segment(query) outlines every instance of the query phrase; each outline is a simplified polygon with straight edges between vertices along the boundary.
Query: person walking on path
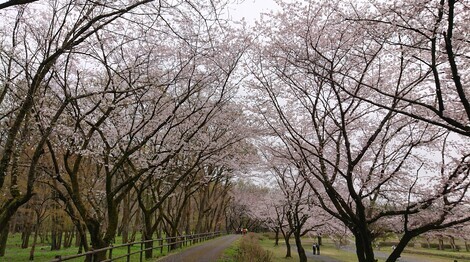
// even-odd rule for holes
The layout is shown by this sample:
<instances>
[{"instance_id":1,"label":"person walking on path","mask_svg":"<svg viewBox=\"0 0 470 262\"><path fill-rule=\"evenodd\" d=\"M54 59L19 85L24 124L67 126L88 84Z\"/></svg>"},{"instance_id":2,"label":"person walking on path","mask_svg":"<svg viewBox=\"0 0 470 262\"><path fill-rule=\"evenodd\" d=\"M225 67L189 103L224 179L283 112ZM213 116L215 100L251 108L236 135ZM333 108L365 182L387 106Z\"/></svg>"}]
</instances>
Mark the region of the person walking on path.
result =
<instances>
[{"instance_id":1,"label":"person walking on path","mask_svg":"<svg viewBox=\"0 0 470 262\"><path fill-rule=\"evenodd\" d=\"M320 245L318 244L316 244L316 247L317 255L320 255Z\"/></svg>"},{"instance_id":2,"label":"person walking on path","mask_svg":"<svg viewBox=\"0 0 470 262\"><path fill-rule=\"evenodd\" d=\"M314 243L312 247L313 251L313 255L316 255L316 243Z\"/></svg>"}]
</instances>

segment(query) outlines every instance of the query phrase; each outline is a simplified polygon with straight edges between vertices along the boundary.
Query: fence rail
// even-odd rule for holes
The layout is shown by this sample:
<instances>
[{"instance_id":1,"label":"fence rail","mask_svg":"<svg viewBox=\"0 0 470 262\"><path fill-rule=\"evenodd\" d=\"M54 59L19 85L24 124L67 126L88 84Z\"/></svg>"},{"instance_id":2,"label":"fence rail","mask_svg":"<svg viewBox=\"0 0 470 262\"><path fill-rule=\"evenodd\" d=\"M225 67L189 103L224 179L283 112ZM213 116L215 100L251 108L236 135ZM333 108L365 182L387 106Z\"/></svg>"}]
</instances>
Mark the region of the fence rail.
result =
<instances>
[{"instance_id":1,"label":"fence rail","mask_svg":"<svg viewBox=\"0 0 470 262\"><path fill-rule=\"evenodd\" d=\"M181 247L190 245L211 239L220 236L222 232L212 232L208 233L204 233L178 236L140 241L118 245L108 247L89 251L81 254L66 256L58 256L50 262L60 262L80 258L85 258L89 262L99 262L94 260L94 254L101 252L106 252L107 259L100 262L110 262L118 260L118 259L127 258L126 262L130 262L131 255L139 255L139 261L144 261L144 253L149 250L154 250L159 249L161 255L166 247L168 252L173 247L177 246ZM113 249L127 247L127 253L125 254L113 257ZM131 250L132 246L137 246L140 245L140 249L135 251ZM145 248L145 243L151 243L150 248ZM153 243L159 243L155 246Z\"/></svg>"}]
</instances>

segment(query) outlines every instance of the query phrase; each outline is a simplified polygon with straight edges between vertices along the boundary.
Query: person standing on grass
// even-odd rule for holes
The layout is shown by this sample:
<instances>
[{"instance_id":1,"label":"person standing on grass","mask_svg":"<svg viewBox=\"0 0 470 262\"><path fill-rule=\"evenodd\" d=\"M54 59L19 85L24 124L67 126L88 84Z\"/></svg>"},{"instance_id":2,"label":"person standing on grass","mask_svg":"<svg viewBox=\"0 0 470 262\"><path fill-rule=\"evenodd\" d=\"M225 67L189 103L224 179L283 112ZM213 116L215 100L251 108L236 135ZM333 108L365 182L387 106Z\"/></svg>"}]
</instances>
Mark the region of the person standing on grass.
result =
<instances>
[{"instance_id":1,"label":"person standing on grass","mask_svg":"<svg viewBox=\"0 0 470 262\"><path fill-rule=\"evenodd\" d=\"M313 255L316 255L316 243L313 243L312 250L313 248Z\"/></svg>"}]
</instances>

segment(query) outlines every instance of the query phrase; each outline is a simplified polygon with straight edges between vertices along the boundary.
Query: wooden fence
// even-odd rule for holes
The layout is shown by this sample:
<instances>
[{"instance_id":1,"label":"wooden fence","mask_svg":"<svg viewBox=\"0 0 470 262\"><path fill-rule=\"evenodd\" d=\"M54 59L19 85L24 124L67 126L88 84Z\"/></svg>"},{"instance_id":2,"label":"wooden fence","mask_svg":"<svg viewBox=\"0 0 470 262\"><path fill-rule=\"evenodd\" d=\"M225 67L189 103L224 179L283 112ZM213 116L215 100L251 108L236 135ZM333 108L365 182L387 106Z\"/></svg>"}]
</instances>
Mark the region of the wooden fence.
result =
<instances>
[{"instance_id":1,"label":"wooden fence","mask_svg":"<svg viewBox=\"0 0 470 262\"><path fill-rule=\"evenodd\" d=\"M95 254L99 252L107 252L107 259L102 261L110 262L125 258L127 262L131 262L131 256L138 255L141 262L144 260L144 252L151 249L154 250L158 249L162 254L165 248L170 251L171 247L180 246L180 247L187 246L214 238L220 236L222 232L209 232L211 233L206 233L187 235L141 241L106 247L101 249L93 250L81 254L66 256L57 256L51 262L57 262L66 261L74 259L83 258L87 261L92 262L98 262L93 260ZM113 250L120 248L127 248L127 252L113 257ZM139 250L132 251L132 246L140 246ZM145 248L145 244L151 242L151 248ZM157 245L153 244L157 243Z\"/></svg>"}]
</instances>

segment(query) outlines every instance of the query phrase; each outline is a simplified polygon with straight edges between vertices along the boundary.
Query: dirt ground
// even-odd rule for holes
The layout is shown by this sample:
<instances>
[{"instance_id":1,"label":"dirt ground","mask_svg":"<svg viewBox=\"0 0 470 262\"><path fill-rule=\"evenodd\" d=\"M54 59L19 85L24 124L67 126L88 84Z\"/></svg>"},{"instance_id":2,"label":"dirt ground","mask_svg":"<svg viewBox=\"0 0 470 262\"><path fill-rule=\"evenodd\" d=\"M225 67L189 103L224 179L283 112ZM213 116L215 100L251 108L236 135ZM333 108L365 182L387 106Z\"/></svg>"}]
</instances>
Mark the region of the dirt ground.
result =
<instances>
[{"instance_id":1,"label":"dirt ground","mask_svg":"<svg viewBox=\"0 0 470 262\"><path fill-rule=\"evenodd\" d=\"M179 253L170 255L157 260L159 262L215 262L222 255L224 250L229 247L232 243L240 237L240 235L227 235L205 242L200 245L191 247Z\"/></svg>"}]
</instances>

